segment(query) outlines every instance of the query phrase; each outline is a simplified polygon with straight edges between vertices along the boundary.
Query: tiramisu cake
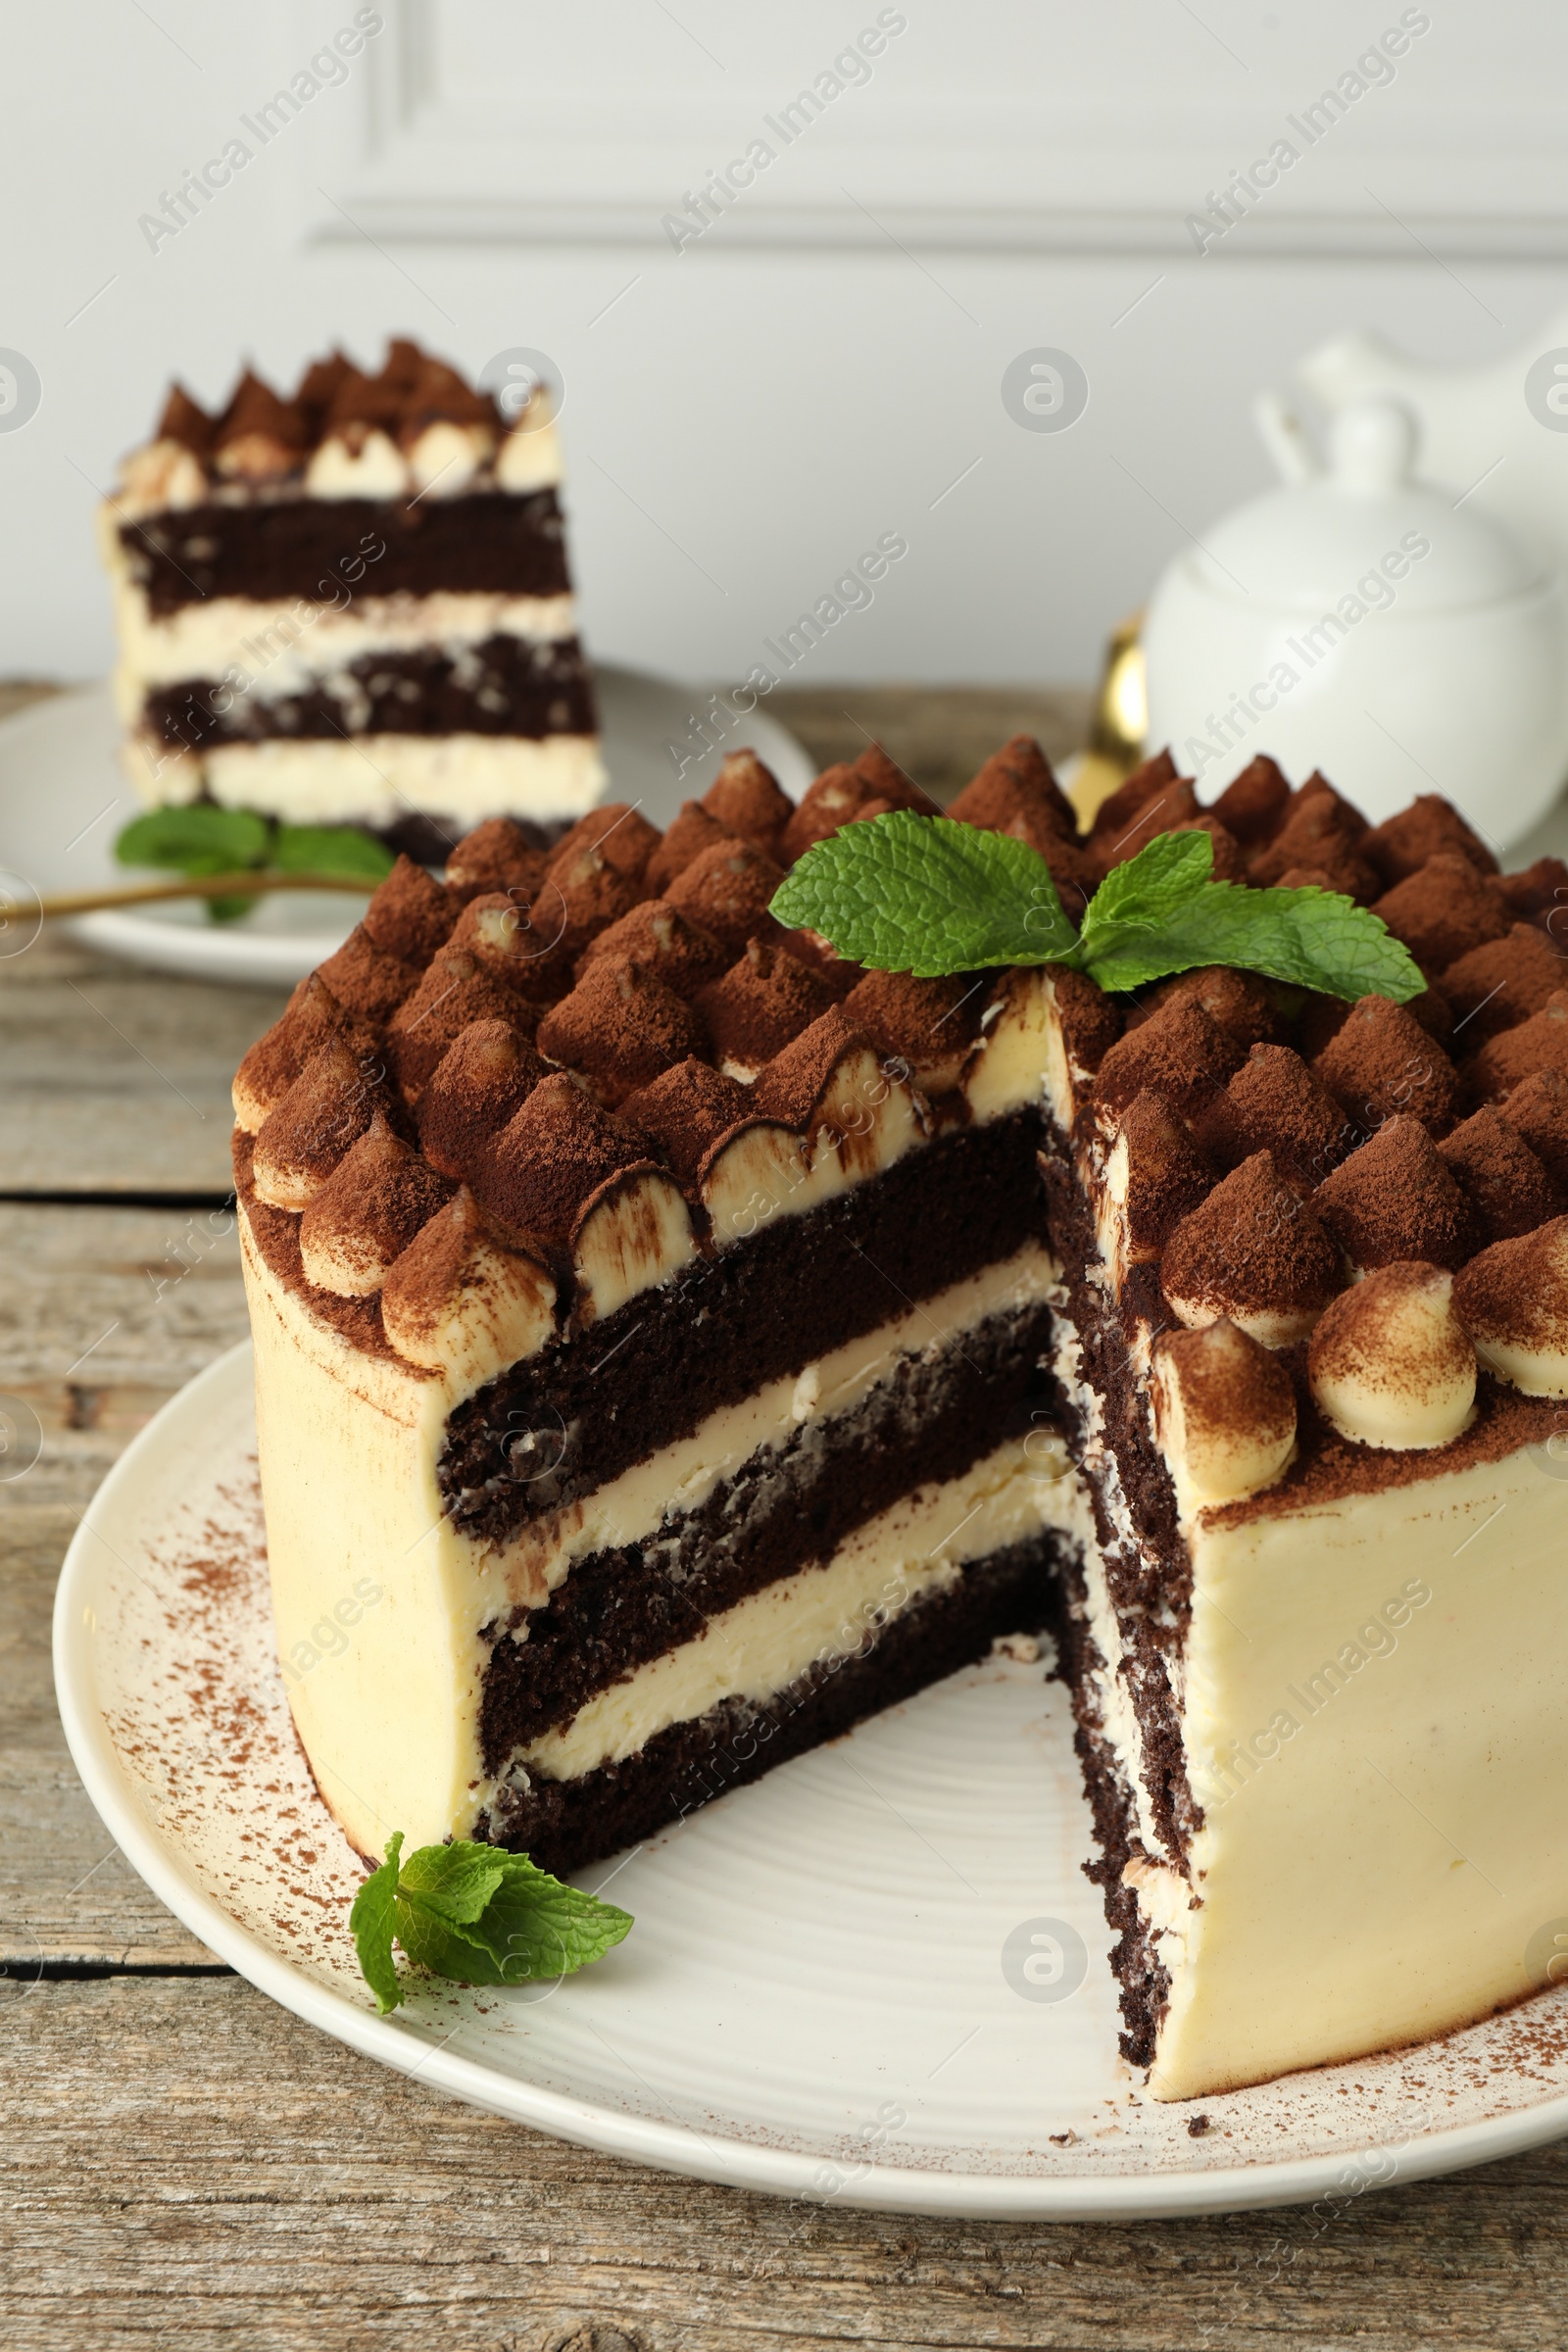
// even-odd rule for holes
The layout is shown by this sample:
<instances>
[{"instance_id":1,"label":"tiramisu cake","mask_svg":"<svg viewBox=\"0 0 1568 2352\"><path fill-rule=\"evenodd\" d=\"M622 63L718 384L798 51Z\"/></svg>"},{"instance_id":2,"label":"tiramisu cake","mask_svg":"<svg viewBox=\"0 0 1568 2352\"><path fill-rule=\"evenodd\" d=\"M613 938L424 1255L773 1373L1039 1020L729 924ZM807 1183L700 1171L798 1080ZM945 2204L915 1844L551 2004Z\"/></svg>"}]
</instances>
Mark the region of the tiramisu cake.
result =
<instances>
[{"instance_id":1,"label":"tiramisu cake","mask_svg":"<svg viewBox=\"0 0 1568 2352\"><path fill-rule=\"evenodd\" d=\"M578 817L603 790L592 683L576 632L561 505L559 445L543 387L511 417L450 367L407 341L393 341L380 373L368 376L340 354L311 366L287 399L248 372L216 416L175 386L153 441L131 454L101 515L103 555L114 584L120 654L115 680L130 777L149 808L206 800L296 825L364 827L428 864L482 819L499 814L548 823Z\"/></svg>"},{"instance_id":2,"label":"tiramisu cake","mask_svg":"<svg viewBox=\"0 0 1568 2352\"><path fill-rule=\"evenodd\" d=\"M1215 965L1115 996L1061 960L929 978L859 968L768 913L792 864L840 828L882 816L891 839L923 804L879 753L821 777L796 809L744 753L662 837L628 808L600 809L545 859L503 822L458 847L442 886L406 861L237 1074L236 1171L256 1347L261 1460L280 1656L301 1737L328 1805L367 1857L388 1838L488 1838L564 1872L626 1845L981 1654L999 1635L1055 1623L1074 1704L1131 2059L1159 2097L1186 2098L1440 2033L1527 1994L1531 1934L1568 1913L1557 1793L1568 1766L1562 1439L1568 1384L1568 998L1553 928L1568 871L1554 860L1509 876L1447 805L1430 798L1374 830L1319 777L1296 791L1261 760L1206 812L1163 760L1139 772L1082 836L1038 749L1020 738L988 762L951 813L1037 850L1071 912L1156 835L1205 832L1217 874L1374 907L1408 985L1352 1003Z\"/></svg>"}]
</instances>

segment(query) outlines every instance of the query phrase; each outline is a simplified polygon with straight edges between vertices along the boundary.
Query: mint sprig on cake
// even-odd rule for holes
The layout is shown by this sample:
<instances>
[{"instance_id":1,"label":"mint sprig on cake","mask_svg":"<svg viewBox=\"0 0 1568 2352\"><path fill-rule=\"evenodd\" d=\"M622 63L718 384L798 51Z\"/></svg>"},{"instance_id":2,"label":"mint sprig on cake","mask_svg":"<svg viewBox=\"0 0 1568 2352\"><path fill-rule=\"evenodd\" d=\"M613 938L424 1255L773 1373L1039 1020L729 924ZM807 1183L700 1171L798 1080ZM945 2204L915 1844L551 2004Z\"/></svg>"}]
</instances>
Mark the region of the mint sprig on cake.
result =
<instances>
[{"instance_id":1,"label":"mint sprig on cake","mask_svg":"<svg viewBox=\"0 0 1568 2352\"><path fill-rule=\"evenodd\" d=\"M996 966L1058 963L1083 973L1107 992L1124 993L1188 970L1221 964L1353 1002L1374 993L1400 1004L1422 994L1427 983L1405 945L1367 907L1323 887L1264 888L1212 879L1214 843L1199 830L1161 833L1099 884L1075 932L1045 858L1021 840L946 818L899 810L845 826L805 853L779 889L769 909L781 924L824 937L840 956L872 969L935 978Z\"/></svg>"}]
</instances>

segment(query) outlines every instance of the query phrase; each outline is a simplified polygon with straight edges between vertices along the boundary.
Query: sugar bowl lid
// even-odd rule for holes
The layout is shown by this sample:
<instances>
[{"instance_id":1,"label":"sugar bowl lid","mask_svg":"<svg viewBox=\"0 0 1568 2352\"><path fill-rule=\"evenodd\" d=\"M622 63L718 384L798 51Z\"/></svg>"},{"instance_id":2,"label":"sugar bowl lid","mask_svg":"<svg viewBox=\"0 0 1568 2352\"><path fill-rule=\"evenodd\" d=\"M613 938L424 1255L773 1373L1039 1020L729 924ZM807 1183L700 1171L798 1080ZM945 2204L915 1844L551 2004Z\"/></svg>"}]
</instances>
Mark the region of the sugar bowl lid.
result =
<instances>
[{"instance_id":1,"label":"sugar bowl lid","mask_svg":"<svg viewBox=\"0 0 1568 2352\"><path fill-rule=\"evenodd\" d=\"M1258 400L1253 416L1284 482L1225 516L1172 568L1193 586L1245 608L1305 613L1335 608L1369 570L1397 581L1397 605L1406 615L1489 605L1545 586L1541 562L1494 519L1414 477L1417 427L1409 409L1383 394L1346 404L1330 421L1328 463L1321 464L1299 422L1277 394Z\"/></svg>"}]
</instances>

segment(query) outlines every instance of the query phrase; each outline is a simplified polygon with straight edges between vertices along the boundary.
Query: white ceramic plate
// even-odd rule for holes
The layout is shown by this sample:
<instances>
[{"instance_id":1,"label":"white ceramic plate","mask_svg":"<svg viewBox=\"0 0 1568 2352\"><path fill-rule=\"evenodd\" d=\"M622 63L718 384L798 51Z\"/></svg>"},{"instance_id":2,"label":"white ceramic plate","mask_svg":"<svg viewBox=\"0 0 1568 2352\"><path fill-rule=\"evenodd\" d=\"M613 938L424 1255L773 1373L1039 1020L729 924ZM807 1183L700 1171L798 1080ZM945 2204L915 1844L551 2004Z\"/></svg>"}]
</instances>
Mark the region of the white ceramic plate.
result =
<instances>
[{"instance_id":1,"label":"white ceramic plate","mask_svg":"<svg viewBox=\"0 0 1568 2352\"><path fill-rule=\"evenodd\" d=\"M1334 2197L1499 2156L1568 2132L1568 1989L1444 2041L1202 2102L1208 2128L1193 2137L1194 2108L1151 2102L1117 2059L1115 2007L1098 1898L1078 1867L1091 1850L1064 1693L1039 1667L1001 1661L970 1669L583 1877L636 1914L631 1937L601 1964L560 1984L476 1992L427 1982L384 2020L357 1973L345 1921L362 1870L319 1799L294 1737L272 1652L255 1468L250 1351L223 1356L160 1413L108 1477L72 1545L58 1592L54 1659L61 1711L76 1767L112 1835L154 1890L201 1940L272 1998L354 2048L440 2089L565 2138L669 2170L807 2200L992 2219L1158 2215ZM1086 1947L1083 1980L1063 1997L1024 1996L1004 1972L1004 1949L1019 1930Z\"/></svg>"},{"instance_id":2,"label":"white ceramic plate","mask_svg":"<svg viewBox=\"0 0 1568 2352\"><path fill-rule=\"evenodd\" d=\"M117 752L120 729L107 685L73 689L0 722L0 875L43 893L85 890L133 878L113 858L113 842L140 806L120 768ZM213 925L199 902L174 902L132 911L106 910L74 919L74 928L92 947L153 968L234 982L294 984L334 951L364 910L364 895L284 892L266 897L250 914L234 924ZM692 740L691 717L703 702L694 689L632 670L601 664L596 671L609 787L607 796L637 802L653 823L666 827L683 800L703 792L725 749L748 741L797 800L816 773L813 761L792 734L760 710L733 739L678 775L667 746Z\"/></svg>"}]
</instances>

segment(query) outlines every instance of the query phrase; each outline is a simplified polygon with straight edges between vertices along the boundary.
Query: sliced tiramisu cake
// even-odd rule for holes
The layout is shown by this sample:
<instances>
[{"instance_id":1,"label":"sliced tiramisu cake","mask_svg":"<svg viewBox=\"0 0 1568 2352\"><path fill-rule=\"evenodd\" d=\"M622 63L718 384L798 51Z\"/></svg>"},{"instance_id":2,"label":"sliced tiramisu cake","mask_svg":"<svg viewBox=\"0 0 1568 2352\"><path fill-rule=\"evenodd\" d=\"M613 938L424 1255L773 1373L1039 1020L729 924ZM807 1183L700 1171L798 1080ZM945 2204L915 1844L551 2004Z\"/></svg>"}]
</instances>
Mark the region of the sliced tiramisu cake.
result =
<instances>
[{"instance_id":1,"label":"sliced tiramisu cake","mask_svg":"<svg viewBox=\"0 0 1568 2352\"><path fill-rule=\"evenodd\" d=\"M547 392L540 387L514 416L412 342L393 341L379 374L367 375L340 354L313 365L286 399L247 372L220 413L210 415L176 385L153 441L131 454L102 514L102 547L115 591L120 653L115 681L130 776L149 808L207 801L293 825L361 827L430 864L462 834L492 814L552 823L581 815L603 789L591 678L577 636L559 492L561 459Z\"/></svg>"},{"instance_id":2,"label":"sliced tiramisu cake","mask_svg":"<svg viewBox=\"0 0 1568 2352\"><path fill-rule=\"evenodd\" d=\"M458 846L441 886L405 860L238 1073L236 1152L278 1647L300 1734L329 1806L367 1856L389 1839L489 1838L563 1872L627 1844L982 1653L999 1634L1055 1623L1074 1704L1132 2059L1160 2097L1193 2096L1446 2030L1530 1992L1530 1935L1568 1910L1553 1789L1568 1755L1557 1451L1568 1387L1568 1005L1550 925L1568 868L1506 876L1447 806L1430 799L1374 831L1318 777L1295 793L1261 760L1207 813L1162 760L1130 781L1082 839L1038 749L1019 739L992 760L942 821L878 753L821 778L795 811L746 754L663 835L614 806L577 825L548 861L503 823Z\"/></svg>"}]
</instances>

